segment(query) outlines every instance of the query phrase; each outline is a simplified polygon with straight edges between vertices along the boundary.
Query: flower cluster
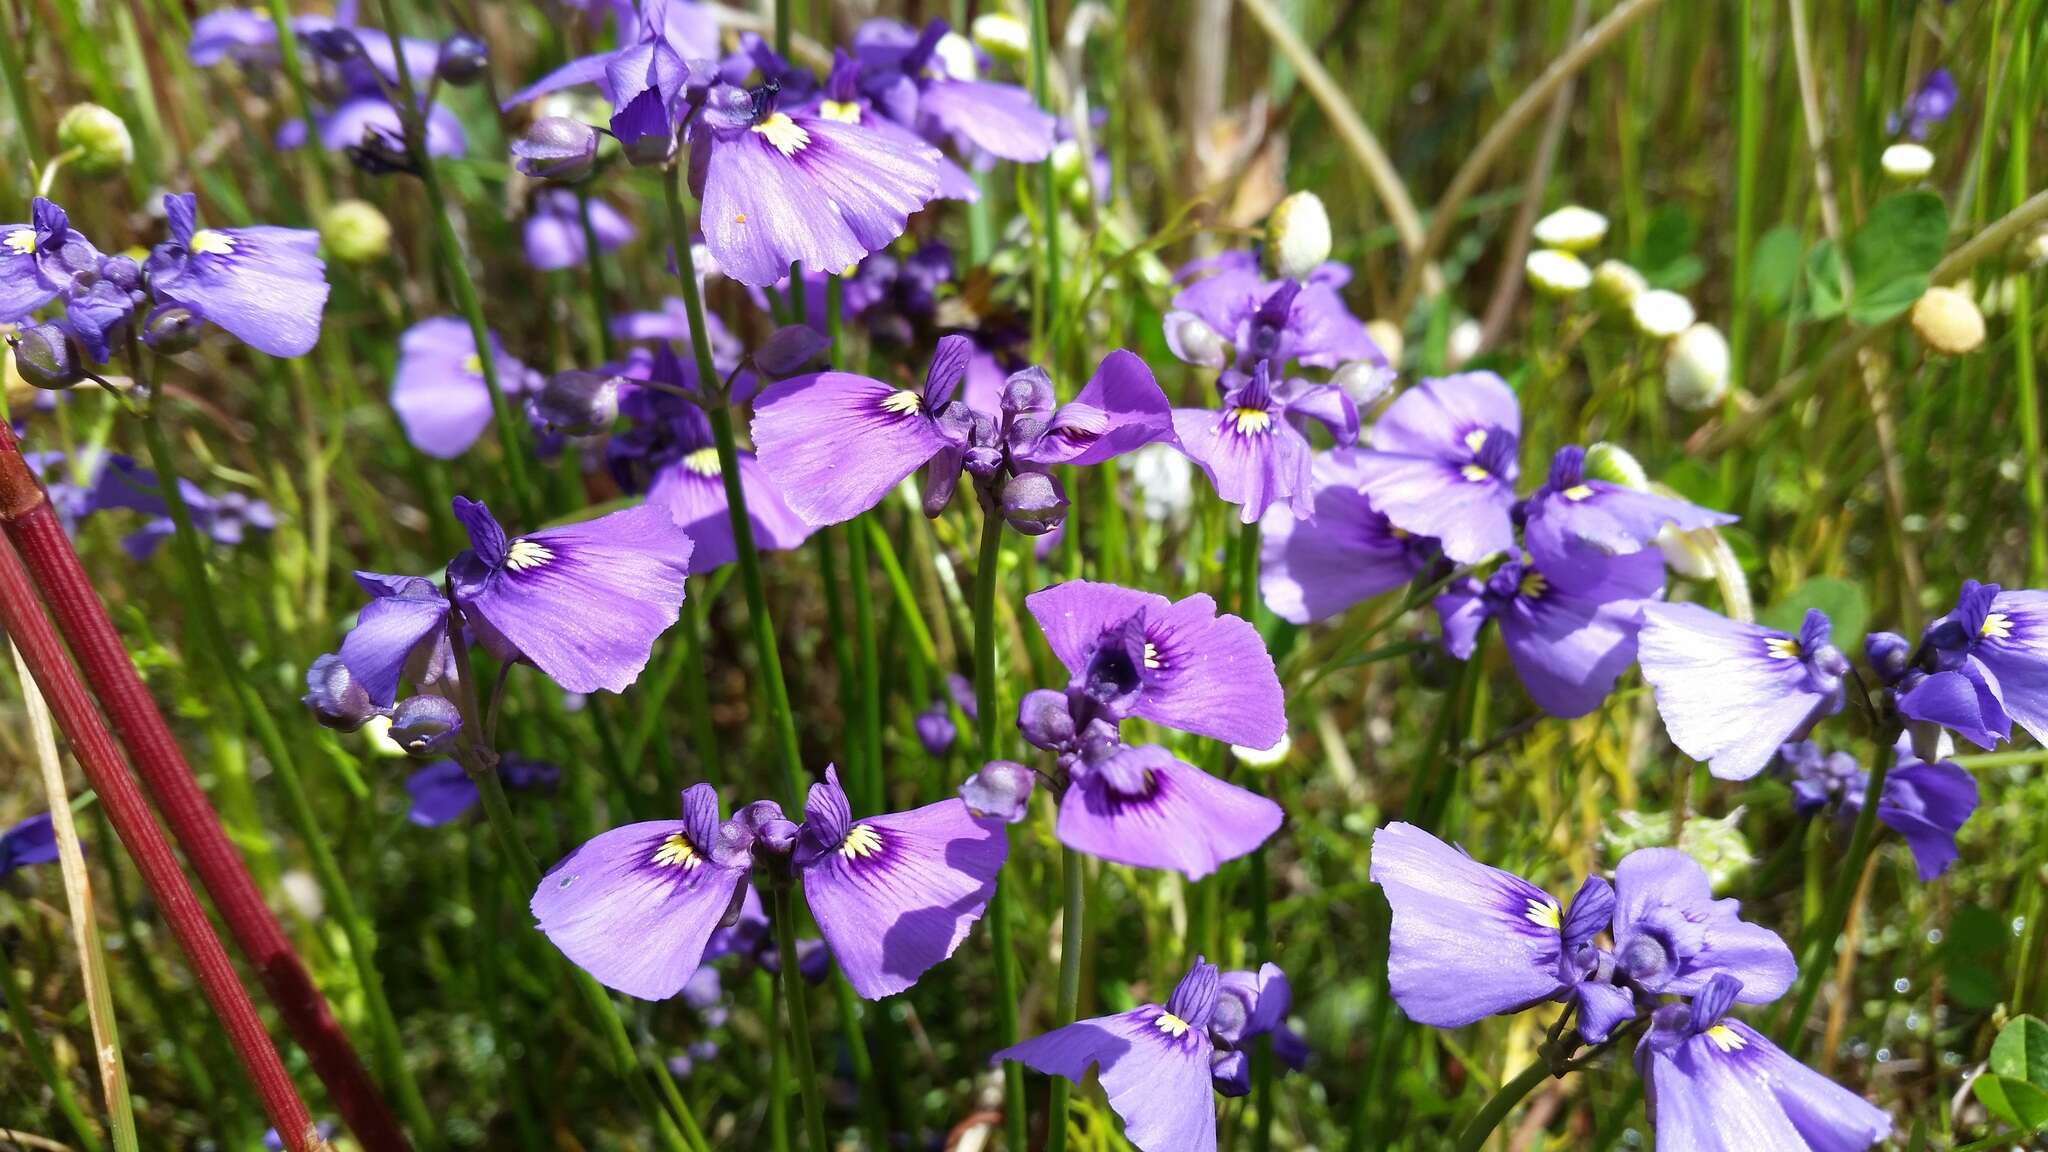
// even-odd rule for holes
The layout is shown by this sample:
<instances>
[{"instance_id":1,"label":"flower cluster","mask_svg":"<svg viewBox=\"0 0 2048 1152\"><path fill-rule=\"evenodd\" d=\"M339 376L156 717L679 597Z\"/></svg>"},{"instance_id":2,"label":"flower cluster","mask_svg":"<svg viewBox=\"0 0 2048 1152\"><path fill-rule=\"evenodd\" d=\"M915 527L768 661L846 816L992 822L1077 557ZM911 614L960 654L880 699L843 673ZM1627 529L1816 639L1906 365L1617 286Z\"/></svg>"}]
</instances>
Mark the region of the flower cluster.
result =
<instances>
[{"instance_id":1,"label":"flower cluster","mask_svg":"<svg viewBox=\"0 0 2048 1152\"><path fill-rule=\"evenodd\" d=\"M1742 1131L1745 1147L1780 1149L1864 1149L1888 1136L1891 1118L1788 1056L1758 1031L1726 1015L1733 1004L1768 1004L1787 992L1798 972L1792 954L1775 933L1740 919L1738 902L1713 898L1705 871L1688 855L1673 849L1641 849L1622 859L1612 881L1589 876L1567 904L1515 874L1482 864L1411 824L1394 823L1374 833L1370 874L1393 906L1388 977L1395 1000L1413 1021L1449 1029L1553 1001L1566 1005L1552 1036L1569 1024L1577 1042L1550 1046L1558 1066L1581 1044L1604 1047L1639 1033L1635 1062L1645 1084L1659 1147L1731 1147L1722 1134Z\"/></svg>"},{"instance_id":2,"label":"flower cluster","mask_svg":"<svg viewBox=\"0 0 2048 1152\"><path fill-rule=\"evenodd\" d=\"M196 197L183 193L162 199L170 235L140 262L128 255L103 256L86 237L70 227L68 213L49 200L36 197L28 224L0 225L0 322L21 322L54 302L64 307L57 320L34 325L11 337L23 375L41 386L61 389L88 375L78 351L93 365L105 364L114 350L138 340L161 352L176 353L194 346L203 322L216 325L250 346L273 356L294 357L308 353L317 341L328 290L316 231L270 227L203 229L197 226Z\"/></svg>"}]
</instances>

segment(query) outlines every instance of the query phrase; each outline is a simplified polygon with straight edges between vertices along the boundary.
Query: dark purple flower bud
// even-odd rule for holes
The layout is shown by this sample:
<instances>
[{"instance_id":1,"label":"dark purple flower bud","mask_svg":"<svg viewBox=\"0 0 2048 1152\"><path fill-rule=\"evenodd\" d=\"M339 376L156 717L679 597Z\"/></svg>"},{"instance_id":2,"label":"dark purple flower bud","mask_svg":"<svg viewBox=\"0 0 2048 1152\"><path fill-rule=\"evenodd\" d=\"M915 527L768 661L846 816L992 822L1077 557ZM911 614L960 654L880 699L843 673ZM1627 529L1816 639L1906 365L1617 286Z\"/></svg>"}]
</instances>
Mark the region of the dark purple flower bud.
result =
<instances>
[{"instance_id":1,"label":"dark purple flower bud","mask_svg":"<svg viewBox=\"0 0 2048 1152\"><path fill-rule=\"evenodd\" d=\"M134 258L123 255L109 256L101 263L99 273L102 278L125 291L136 291L141 288L142 276L141 266Z\"/></svg>"},{"instance_id":2,"label":"dark purple flower bud","mask_svg":"<svg viewBox=\"0 0 2048 1152\"><path fill-rule=\"evenodd\" d=\"M830 343L825 335L808 325L791 325L776 329L753 355L754 364L768 375L778 377L793 375L828 348Z\"/></svg>"},{"instance_id":3,"label":"dark purple flower bud","mask_svg":"<svg viewBox=\"0 0 2048 1152\"><path fill-rule=\"evenodd\" d=\"M957 738L957 731L947 707L943 704L936 705L918 714L914 721L914 726L918 739L928 754L934 757L944 757L949 753Z\"/></svg>"},{"instance_id":4,"label":"dark purple flower bud","mask_svg":"<svg viewBox=\"0 0 2048 1152\"><path fill-rule=\"evenodd\" d=\"M1057 690L1039 689L1027 694L1019 703L1018 727L1025 739L1034 746L1049 751L1064 751L1072 747L1076 736L1076 726L1065 694Z\"/></svg>"},{"instance_id":5,"label":"dark purple flower bud","mask_svg":"<svg viewBox=\"0 0 2048 1152\"><path fill-rule=\"evenodd\" d=\"M533 178L561 182L573 182L588 176L594 166L599 146L598 132L592 126L568 117L548 116L537 121L511 147L518 171Z\"/></svg>"},{"instance_id":6,"label":"dark purple flower bud","mask_svg":"<svg viewBox=\"0 0 2048 1152\"><path fill-rule=\"evenodd\" d=\"M960 796L970 809L979 815L999 818L1010 824L1020 823L1028 815L1029 801L1035 786L1035 774L1023 765L1011 761L998 760L987 763L960 787Z\"/></svg>"},{"instance_id":7,"label":"dark purple flower bud","mask_svg":"<svg viewBox=\"0 0 2048 1152\"><path fill-rule=\"evenodd\" d=\"M761 800L748 805L735 813L732 823L750 833L756 846L778 855L787 855L793 850L799 835L799 826L785 817L779 805L775 801Z\"/></svg>"},{"instance_id":8,"label":"dark purple flower bud","mask_svg":"<svg viewBox=\"0 0 2048 1152\"><path fill-rule=\"evenodd\" d=\"M399 701L393 711L389 736L410 754L418 758L431 758L443 754L454 741L462 726L462 717L456 705L443 697L431 695L417 695Z\"/></svg>"},{"instance_id":9,"label":"dark purple flower bud","mask_svg":"<svg viewBox=\"0 0 2048 1152\"><path fill-rule=\"evenodd\" d=\"M1027 536L1041 535L1059 526L1066 514L1068 503L1059 481L1047 473L1025 472L1012 475L1004 482L1000 496L1000 506L1005 520L1013 529Z\"/></svg>"},{"instance_id":10,"label":"dark purple flower bud","mask_svg":"<svg viewBox=\"0 0 2048 1152\"><path fill-rule=\"evenodd\" d=\"M489 48L482 39L471 33L458 31L441 42L436 64L436 74L442 82L454 87L467 87L482 79L487 72L489 61Z\"/></svg>"},{"instance_id":11,"label":"dark purple flower bud","mask_svg":"<svg viewBox=\"0 0 2048 1152\"><path fill-rule=\"evenodd\" d=\"M174 355L189 351L199 344L204 324L189 308L174 304L166 304L155 307L145 319L143 327L143 341L156 352L166 355Z\"/></svg>"},{"instance_id":12,"label":"dark purple flower bud","mask_svg":"<svg viewBox=\"0 0 2048 1152\"><path fill-rule=\"evenodd\" d=\"M1217 1093L1227 1098L1241 1098L1249 1095L1251 1090L1250 1068L1246 1054L1242 1051L1218 1051L1212 1056L1211 1071L1212 1081Z\"/></svg>"},{"instance_id":13,"label":"dark purple flower bud","mask_svg":"<svg viewBox=\"0 0 2048 1152\"><path fill-rule=\"evenodd\" d=\"M343 731L354 731L379 712L367 690L338 655L329 653L316 659L306 673L307 692L302 699L323 726Z\"/></svg>"},{"instance_id":14,"label":"dark purple flower bud","mask_svg":"<svg viewBox=\"0 0 2048 1152\"><path fill-rule=\"evenodd\" d=\"M365 56L365 48L354 31L348 27L336 26L303 33L301 38L317 57L335 64L345 64Z\"/></svg>"},{"instance_id":15,"label":"dark purple flower bud","mask_svg":"<svg viewBox=\"0 0 2048 1152\"><path fill-rule=\"evenodd\" d=\"M1885 686L1895 686L1908 670L1912 644L1900 634L1888 632L1871 632L1865 636L1865 658Z\"/></svg>"},{"instance_id":16,"label":"dark purple flower bud","mask_svg":"<svg viewBox=\"0 0 2048 1152\"><path fill-rule=\"evenodd\" d=\"M592 435L605 431L616 421L619 413L619 392L622 378L605 372L589 370L569 370L550 377L530 406L533 417L551 429L574 436Z\"/></svg>"},{"instance_id":17,"label":"dark purple flower bud","mask_svg":"<svg viewBox=\"0 0 2048 1152\"><path fill-rule=\"evenodd\" d=\"M9 336L7 341L13 350L17 372L26 382L37 388L56 390L68 388L83 379L72 344L60 326L45 323L31 326Z\"/></svg>"}]
</instances>

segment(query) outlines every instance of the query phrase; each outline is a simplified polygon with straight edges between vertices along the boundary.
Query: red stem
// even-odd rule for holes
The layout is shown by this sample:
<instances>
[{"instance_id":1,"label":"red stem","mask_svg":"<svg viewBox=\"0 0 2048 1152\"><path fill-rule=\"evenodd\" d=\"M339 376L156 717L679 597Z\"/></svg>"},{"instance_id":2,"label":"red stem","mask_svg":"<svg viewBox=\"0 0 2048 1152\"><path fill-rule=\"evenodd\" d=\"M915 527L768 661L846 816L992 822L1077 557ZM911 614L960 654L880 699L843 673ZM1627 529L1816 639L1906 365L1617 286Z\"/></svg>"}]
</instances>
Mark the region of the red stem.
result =
<instances>
[{"instance_id":1,"label":"red stem","mask_svg":"<svg viewBox=\"0 0 2048 1152\"><path fill-rule=\"evenodd\" d=\"M28 567L135 766L246 961L254 968L289 1031L305 1052L343 1120L368 1152L409 1152L410 1145L225 832L135 667L38 483L25 467L13 431L0 421L0 525Z\"/></svg>"},{"instance_id":2,"label":"red stem","mask_svg":"<svg viewBox=\"0 0 2048 1152\"><path fill-rule=\"evenodd\" d=\"M136 864L253 1083L272 1122L292 1152L327 1149L220 942L103 721L70 662L12 545L0 543L0 623L20 650L125 849Z\"/></svg>"}]
</instances>

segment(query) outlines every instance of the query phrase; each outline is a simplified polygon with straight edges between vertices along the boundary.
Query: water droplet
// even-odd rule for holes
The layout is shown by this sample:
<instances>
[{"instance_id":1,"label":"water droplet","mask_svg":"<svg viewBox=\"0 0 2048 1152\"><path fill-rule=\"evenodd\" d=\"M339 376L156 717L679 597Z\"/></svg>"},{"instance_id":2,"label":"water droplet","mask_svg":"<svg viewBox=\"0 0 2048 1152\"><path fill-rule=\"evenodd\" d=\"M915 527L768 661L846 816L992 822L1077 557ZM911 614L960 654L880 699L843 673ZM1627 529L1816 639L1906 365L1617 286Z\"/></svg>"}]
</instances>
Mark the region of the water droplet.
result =
<instances>
[{"instance_id":1,"label":"water droplet","mask_svg":"<svg viewBox=\"0 0 2048 1152\"><path fill-rule=\"evenodd\" d=\"M1886 1063L1890 1061L1891 1057L1891 1052L1889 1048L1879 1048L1875 1054L1875 1060L1879 1063Z\"/></svg>"},{"instance_id":2,"label":"water droplet","mask_svg":"<svg viewBox=\"0 0 2048 1152\"><path fill-rule=\"evenodd\" d=\"M2015 916L2011 922L2011 928L2012 934L2016 937L2023 935L2026 922L2024 916Z\"/></svg>"},{"instance_id":3,"label":"water droplet","mask_svg":"<svg viewBox=\"0 0 2048 1152\"><path fill-rule=\"evenodd\" d=\"M1908 994L1911 990L1911 981L1903 976L1894 981L1892 986L1895 993L1902 995Z\"/></svg>"},{"instance_id":4,"label":"water droplet","mask_svg":"<svg viewBox=\"0 0 2048 1152\"><path fill-rule=\"evenodd\" d=\"M558 889L565 889L571 886L576 877L572 875L568 876L564 876L558 883Z\"/></svg>"},{"instance_id":5,"label":"water droplet","mask_svg":"<svg viewBox=\"0 0 2048 1152\"><path fill-rule=\"evenodd\" d=\"M1926 938L1927 943L1934 945L1942 943L1944 936L1943 931L1939 928L1934 928L1927 931Z\"/></svg>"}]
</instances>

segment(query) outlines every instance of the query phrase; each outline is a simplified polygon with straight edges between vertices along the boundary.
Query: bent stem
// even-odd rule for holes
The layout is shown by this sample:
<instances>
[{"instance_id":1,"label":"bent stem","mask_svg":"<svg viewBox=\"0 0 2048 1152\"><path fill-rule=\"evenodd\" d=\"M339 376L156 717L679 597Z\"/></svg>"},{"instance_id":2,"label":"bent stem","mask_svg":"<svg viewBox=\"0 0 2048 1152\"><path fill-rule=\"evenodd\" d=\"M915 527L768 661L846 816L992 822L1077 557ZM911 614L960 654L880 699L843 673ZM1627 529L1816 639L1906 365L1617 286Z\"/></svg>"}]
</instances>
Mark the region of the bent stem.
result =
<instances>
[{"instance_id":1,"label":"bent stem","mask_svg":"<svg viewBox=\"0 0 2048 1152\"><path fill-rule=\"evenodd\" d=\"M995 676L995 607L1002 543L1003 521L991 495L977 484L983 518L973 589L974 661L978 745L984 762L1000 758L998 739L998 694ZM989 908L996 973L996 1003L1000 1044L1006 1048L1021 1042L1021 1032L1017 1002L1019 975L1011 930L1012 882L999 877ZM1022 1065L1012 1061L1003 1063L1006 1146L1014 1152L1028 1148L1027 1104Z\"/></svg>"},{"instance_id":2,"label":"bent stem","mask_svg":"<svg viewBox=\"0 0 2048 1152\"><path fill-rule=\"evenodd\" d=\"M812 1049L807 1006L796 943L796 917L792 883L786 878L779 878L771 885L774 922L790 1044L789 1048L798 1082L807 1135L807 1147L813 1152L830 1152L826 1141L822 1107Z\"/></svg>"},{"instance_id":3,"label":"bent stem","mask_svg":"<svg viewBox=\"0 0 2048 1152\"><path fill-rule=\"evenodd\" d=\"M1477 1152L1514 1107L1541 1083L1552 1075L1550 1055L1547 1049L1531 1065L1499 1089L1461 1133L1456 1146L1456 1152Z\"/></svg>"},{"instance_id":4,"label":"bent stem","mask_svg":"<svg viewBox=\"0 0 2048 1152\"><path fill-rule=\"evenodd\" d=\"M709 393L721 378L711 358L702 298L696 275L681 192L681 165L673 164L664 172L664 192L678 274L684 297L700 391L713 430L757 658L760 663L767 706L787 780L792 811L801 811L810 782L803 763L771 616L766 601L764 580L742 486L731 414L722 395L714 397Z\"/></svg>"}]
</instances>

